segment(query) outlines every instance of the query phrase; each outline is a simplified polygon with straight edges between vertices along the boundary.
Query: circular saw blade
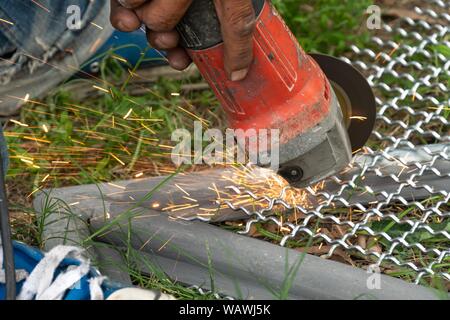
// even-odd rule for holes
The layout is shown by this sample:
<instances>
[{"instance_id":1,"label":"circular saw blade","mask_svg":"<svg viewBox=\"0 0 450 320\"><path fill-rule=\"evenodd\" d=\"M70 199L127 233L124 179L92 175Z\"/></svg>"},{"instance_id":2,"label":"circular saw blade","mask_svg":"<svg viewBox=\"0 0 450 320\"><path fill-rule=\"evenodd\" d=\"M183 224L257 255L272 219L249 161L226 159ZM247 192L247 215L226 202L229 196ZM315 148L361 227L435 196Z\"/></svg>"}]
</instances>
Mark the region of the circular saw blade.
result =
<instances>
[{"instance_id":1,"label":"circular saw blade","mask_svg":"<svg viewBox=\"0 0 450 320\"><path fill-rule=\"evenodd\" d=\"M311 56L320 66L331 83L339 101L347 126L352 148L354 152L363 147L367 142L374 128L376 117L376 104L375 97L371 88L364 76L359 71L349 64L337 58L331 56L320 54L311 54Z\"/></svg>"}]
</instances>

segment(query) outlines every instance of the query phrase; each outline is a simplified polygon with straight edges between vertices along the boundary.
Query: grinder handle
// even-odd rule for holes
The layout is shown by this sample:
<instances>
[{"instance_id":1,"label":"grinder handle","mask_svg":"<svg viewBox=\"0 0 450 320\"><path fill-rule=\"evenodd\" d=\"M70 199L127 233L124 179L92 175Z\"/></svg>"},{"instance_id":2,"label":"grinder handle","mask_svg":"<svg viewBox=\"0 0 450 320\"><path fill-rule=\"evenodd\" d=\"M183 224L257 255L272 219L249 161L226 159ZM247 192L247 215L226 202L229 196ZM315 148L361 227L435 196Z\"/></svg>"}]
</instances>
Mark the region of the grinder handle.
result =
<instances>
[{"instance_id":1,"label":"grinder handle","mask_svg":"<svg viewBox=\"0 0 450 320\"><path fill-rule=\"evenodd\" d=\"M213 0L194 0L183 18L177 27L180 37L181 46L187 49L197 51L207 49L217 45L223 42L220 23L216 12L215 5ZM259 16L263 8L266 1L264 0L252 0L256 16Z\"/></svg>"}]
</instances>

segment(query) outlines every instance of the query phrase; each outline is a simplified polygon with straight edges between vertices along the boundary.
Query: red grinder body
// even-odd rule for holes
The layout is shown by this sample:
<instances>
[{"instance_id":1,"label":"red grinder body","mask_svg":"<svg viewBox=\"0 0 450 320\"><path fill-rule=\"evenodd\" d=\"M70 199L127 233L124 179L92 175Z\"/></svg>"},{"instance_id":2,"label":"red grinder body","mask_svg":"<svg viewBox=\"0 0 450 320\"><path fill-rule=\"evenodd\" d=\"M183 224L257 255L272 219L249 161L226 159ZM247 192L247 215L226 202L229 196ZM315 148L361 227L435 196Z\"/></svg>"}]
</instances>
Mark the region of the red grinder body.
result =
<instances>
[{"instance_id":1,"label":"red grinder body","mask_svg":"<svg viewBox=\"0 0 450 320\"><path fill-rule=\"evenodd\" d=\"M322 70L314 60L304 52L283 20L269 2L262 0L254 2L257 19L254 37L254 59L248 74L244 80L236 82L228 80L224 67L224 50L219 27L212 0L195 0L179 28L185 46L203 76L210 85L226 112L230 127L236 129L279 129L280 135L279 173L294 185L303 186L319 180L339 170L351 160L351 148L339 105L330 84Z\"/></svg>"}]
</instances>

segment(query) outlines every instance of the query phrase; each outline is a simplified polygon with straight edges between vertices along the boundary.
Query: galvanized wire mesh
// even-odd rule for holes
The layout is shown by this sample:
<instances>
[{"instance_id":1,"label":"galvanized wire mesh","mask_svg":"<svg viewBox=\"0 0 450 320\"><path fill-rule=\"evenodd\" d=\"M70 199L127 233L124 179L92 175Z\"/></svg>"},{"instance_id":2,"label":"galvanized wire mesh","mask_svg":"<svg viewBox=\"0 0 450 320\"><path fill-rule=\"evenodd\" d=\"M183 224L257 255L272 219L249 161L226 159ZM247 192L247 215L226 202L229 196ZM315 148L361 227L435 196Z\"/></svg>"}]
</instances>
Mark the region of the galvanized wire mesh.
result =
<instances>
[{"instance_id":1,"label":"galvanized wire mesh","mask_svg":"<svg viewBox=\"0 0 450 320\"><path fill-rule=\"evenodd\" d=\"M427 174L437 180L450 177L449 104L450 67L449 54L450 50L449 33L450 18L448 1L426 1L427 9L415 8L416 20L409 17L400 18L394 26L384 25L382 30L372 40L369 48L350 47L353 53L351 60L343 58L364 72L377 95L378 112L376 129L368 146L359 153L371 161L353 163L354 174L345 177L333 177L328 180L339 185L335 192L307 188L308 195L320 199L314 207L288 204L283 197L264 197L268 205L255 210L227 203L232 209L245 211L252 218L245 223L242 233L251 233L255 224L274 225L283 232L277 242L282 245L312 236L318 253L331 257L338 252L343 256L353 257L349 261L360 266L375 264L384 272L418 283L435 276L450 282L450 236L449 187L437 188L419 178ZM355 201L342 195L358 191L364 193L372 193L377 200L369 203ZM291 219L278 215L274 209L280 206L290 212L294 211L301 214L300 219ZM408 154L416 152L419 146L427 156L421 160L407 161ZM421 200L414 200L414 191L409 198L401 192L408 188L422 192ZM382 169L391 164L403 166L404 170L394 174ZM390 179L391 187L388 191L382 188L386 177ZM249 191L241 191L257 199L262 199ZM368 174L380 178L365 181ZM439 148L432 148L432 144L439 144Z\"/></svg>"}]
</instances>

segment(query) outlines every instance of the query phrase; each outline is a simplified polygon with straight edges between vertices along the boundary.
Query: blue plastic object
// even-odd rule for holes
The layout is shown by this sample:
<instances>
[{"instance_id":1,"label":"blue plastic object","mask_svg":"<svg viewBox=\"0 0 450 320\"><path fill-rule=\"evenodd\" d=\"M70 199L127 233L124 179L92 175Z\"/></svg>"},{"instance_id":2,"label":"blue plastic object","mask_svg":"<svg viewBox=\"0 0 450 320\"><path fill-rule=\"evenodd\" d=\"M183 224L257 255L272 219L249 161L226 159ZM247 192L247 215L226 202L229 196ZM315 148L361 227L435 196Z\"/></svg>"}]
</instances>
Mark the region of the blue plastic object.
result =
<instances>
[{"instance_id":1,"label":"blue plastic object","mask_svg":"<svg viewBox=\"0 0 450 320\"><path fill-rule=\"evenodd\" d=\"M35 267L42 259L44 255L41 251L35 248L31 247L19 242L13 242L14 250L15 266L16 270L23 269L30 273L32 272ZM64 300L90 300L89 284L88 280L93 277L96 277L100 275L96 269L91 268L90 272L80 280L80 282L72 289L67 291ZM105 299L106 298L115 291L124 287L119 284L107 281L102 284ZM79 261L75 259L64 259L55 273L55 277L61 272L71 265L80 265ZM0 283L0 300L5 300L5 285ZM17 293L19 293L22 287L24 281L22 281L17 284Z\"/></svg>"}]
</instances>

